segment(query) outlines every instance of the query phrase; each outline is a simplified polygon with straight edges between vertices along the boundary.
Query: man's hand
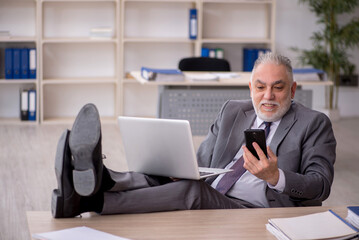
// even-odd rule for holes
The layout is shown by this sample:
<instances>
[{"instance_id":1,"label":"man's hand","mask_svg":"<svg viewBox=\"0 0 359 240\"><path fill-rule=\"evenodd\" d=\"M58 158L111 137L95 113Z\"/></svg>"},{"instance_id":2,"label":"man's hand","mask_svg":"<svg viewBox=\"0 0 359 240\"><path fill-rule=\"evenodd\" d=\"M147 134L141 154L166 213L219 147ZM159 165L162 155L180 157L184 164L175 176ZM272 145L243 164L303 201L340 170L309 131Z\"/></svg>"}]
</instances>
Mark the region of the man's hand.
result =
<instances>
[{"instance_id":1,"label":"man's hand","mask_svg":"<svg viewBox=\"0 0 359 240\"><path fill-rule=\"evenodd\" d=\"M279 177L279 170L277 166L277 158L274 154L269 147L267 147L268 159L257 143L254 142L253 145L257 153L260 158L259 160L250 152L246 146L243 146L244 168L257 177L268 182L270 184L274 186L278 183Z\"/></svg>"}]
</instances>

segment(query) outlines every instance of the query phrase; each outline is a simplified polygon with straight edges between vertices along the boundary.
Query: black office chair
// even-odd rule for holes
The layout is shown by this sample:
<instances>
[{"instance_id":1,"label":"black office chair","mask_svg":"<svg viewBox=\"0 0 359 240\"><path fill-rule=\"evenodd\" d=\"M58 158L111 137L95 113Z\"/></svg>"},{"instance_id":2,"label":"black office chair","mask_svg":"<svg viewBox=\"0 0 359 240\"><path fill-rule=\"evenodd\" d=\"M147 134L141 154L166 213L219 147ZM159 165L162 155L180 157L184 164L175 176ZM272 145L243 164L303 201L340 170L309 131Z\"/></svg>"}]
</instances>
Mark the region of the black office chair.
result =
<instances>
[{"instance_id":1,"label":"black office chair","mask_svg":"<svg viewBox=\"0 0 359 240\"><path fill-rule=\"evenodd\" d=\"M224 59L213 58L205 57L191 57L189 58L184 58L180 60L178 68L182 71L230 71L230 65L228 61Z\"/></svg>"}]
</instances>

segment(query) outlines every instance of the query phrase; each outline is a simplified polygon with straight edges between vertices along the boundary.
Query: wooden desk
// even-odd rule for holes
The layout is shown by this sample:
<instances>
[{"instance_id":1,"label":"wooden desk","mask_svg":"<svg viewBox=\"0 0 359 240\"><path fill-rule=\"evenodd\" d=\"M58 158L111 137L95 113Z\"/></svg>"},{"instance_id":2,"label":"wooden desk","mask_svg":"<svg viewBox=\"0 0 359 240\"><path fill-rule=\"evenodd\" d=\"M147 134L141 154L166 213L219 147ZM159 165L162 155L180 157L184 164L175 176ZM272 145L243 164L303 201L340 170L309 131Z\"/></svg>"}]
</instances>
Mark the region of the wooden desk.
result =
<instances>
[{"instance_id":1,"label":"wooden desk","mask_svg":"<svg viewBox=\"0 0 359 240\"><path fill-rule=\"evenodd\" d=\"M81 226L85 226L126 238L135 239L154 239L158 240L163 239L276 239L272 234L267 231L265 225L269 218L287 217L291 217L326 211L331 208L342 217L346 217L347 213L346 207L311 207L289 208L246 209L224 210L201 210L179 211L146 214L114 215L101 216L96 214L83 214L83 218L53 219L50 212L27 212L27 217L29 228L31 234L52 231Z\"/></svg>"}]
</instances>

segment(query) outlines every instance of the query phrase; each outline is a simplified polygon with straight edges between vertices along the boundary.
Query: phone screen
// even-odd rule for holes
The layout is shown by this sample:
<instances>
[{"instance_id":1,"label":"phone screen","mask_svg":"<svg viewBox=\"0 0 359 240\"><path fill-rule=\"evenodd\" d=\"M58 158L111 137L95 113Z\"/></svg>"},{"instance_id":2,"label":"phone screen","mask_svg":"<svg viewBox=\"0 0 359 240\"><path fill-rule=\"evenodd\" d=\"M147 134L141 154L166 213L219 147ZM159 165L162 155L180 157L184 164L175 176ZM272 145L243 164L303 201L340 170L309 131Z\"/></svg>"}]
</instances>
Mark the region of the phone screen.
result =
<instances>
[{"instance_id":1,"label":"phone screen","mask_svg":"<svg viewBox=\"0 0 359 240\"><path fill-rule=\"evenodd\" d=\"M252 144L255 142L258 144L266 156L268 157L267 154L266 144L265 131L262 129L248 129L244 131L245 135L246 142L246 146L253 155L259 160L259 157L257 153Z\"/></svg>"}]
</instances>

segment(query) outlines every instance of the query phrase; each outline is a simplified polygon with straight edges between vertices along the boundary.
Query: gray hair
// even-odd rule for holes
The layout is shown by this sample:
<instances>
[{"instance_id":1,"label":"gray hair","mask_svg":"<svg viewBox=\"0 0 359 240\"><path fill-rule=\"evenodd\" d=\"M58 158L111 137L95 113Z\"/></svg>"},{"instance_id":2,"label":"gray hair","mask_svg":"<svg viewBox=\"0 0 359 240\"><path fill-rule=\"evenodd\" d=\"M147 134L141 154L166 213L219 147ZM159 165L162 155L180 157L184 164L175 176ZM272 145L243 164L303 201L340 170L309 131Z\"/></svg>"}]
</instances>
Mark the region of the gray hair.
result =
<instances>
[{"instance_id":1,"label":"gray hair","mask_svg":"<svg viewBox=\"0 0 359 240\"><path fill-rule=\"evenodd\" d=\"M285 66L288 78L290 81L290 83L293 83L293 73L290 59L284 56L270 52L268 52L264 54L258 57L259 58L255 61L251 76L251 83L253 79L253 75L257 67L262 64L268 63L272 63L277 65L281 65Z\"/></svg>"}]
</instances>

